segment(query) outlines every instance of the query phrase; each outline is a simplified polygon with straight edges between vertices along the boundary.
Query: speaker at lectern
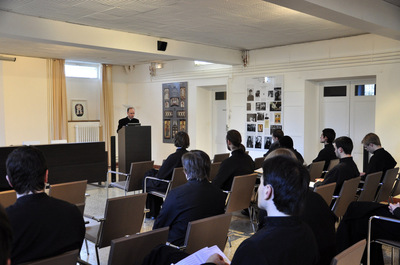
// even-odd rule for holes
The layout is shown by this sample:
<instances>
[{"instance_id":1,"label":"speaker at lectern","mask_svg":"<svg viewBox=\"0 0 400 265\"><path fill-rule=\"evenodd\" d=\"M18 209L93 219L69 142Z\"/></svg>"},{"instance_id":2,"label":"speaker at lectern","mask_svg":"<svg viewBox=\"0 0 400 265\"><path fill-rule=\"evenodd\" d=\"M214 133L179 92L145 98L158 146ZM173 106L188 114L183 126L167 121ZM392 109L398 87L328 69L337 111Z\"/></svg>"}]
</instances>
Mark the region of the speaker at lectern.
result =
<instances>
[{"instance_id":1,"label":"speaker at lectern","mask_svg":"<svg viewBox=\"0 0 400 265\"><path fill-rule=\"evenodd\" d=\"M118 166L120 172L129 173L130 169L131 162L151 161L151 126L140 126L138 123L132 126L128 125L121 128L118 132Z\"/></svg>"}]
</instances>

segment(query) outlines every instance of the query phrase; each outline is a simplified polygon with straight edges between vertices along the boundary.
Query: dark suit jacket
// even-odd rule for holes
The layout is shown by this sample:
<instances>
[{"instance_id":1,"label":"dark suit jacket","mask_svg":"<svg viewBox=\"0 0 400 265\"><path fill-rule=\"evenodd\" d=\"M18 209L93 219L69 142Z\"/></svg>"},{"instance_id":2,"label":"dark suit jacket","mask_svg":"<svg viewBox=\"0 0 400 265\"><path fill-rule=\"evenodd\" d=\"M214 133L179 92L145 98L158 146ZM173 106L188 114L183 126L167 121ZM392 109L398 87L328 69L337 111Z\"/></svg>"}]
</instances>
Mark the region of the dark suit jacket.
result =
<instances>
[{"instance_id":1,"label":"dark suit jacket","mask_svg":"<svg viewBox=\"0 0 400 265\"><path fill-rule=\"evenodd\" d=\"M127 117L120 119L118 125L117 132L123 127L127 125L129 123L139 123L139 120L135 118L134 118L131 120Z\"/></svg>"},{"instance_id":2,"label":"dark suit jacket","mask_svg":"<svg viewBox=\"0 0 400 265\"><path fill-rule=\"evenodd\" d=\"M13 265L25 262L49 257L61 254L67 251L81 248L85 233L85 224L81 213L77 207L67 202L50 197L44 193L37 193L39 194L26 195L17 199L17 202L6 209L13 231L13 242L11 260Z\"/></svg>"},{"instance_id":3,"label":"dark suit jacket","mask_svg":"<svg viewBox=\"0 0 400 265\"><path fill-rule=\"evenodd\" d=\"M206 180L201 181L193 180L189 180L187 183L170 191L154 224L153 229L170 226L168 241L179 246L183 245L185 237L188 222L224 213L225 199L225 195L221 190L214 186Z\"/></svg>"},{"instance_id":4,"label":"dark suit jacket","mask_svg":"<svg viewBox=\"0 0 400 265\"><path fill-rule=\"evenodd\" d=\"M325 161L324 167L323 169L324 171L327 170L328 166L329 166L330 160L336 159L337 158L335 153L333 144L326 144L322 150L320 151L318 155L312 162Z\"/></svg>"},{"instance_id":5,"label":"dark suit jacket","mask_svg":"<svg viewBox=\"0 0 400 265\"><path fill-rule=\"evenodd\" d=\"M247 174L250 174L254 172L254 166L255 168L254 162L250 156L246 154L243 150L239 149L233 151L230 157L226 159L221 163L220 168L216 176L213 181L213 184L223 190L230 191L234 177Z\"/></svg>"},{"instance_id":6,"label":"dark suit jacket","mask_svg":"<svg viewBox=\"0 0 400 265\"><path fill-rule=\"evenodd\" d=\"M387 170L395 167L397 163L393 157L383 148L380 148L375 151L368 164L367 168L365 172L366 174L363 179L365 179L366 175L376 172L381 171L383 172L382 179L383 180L384 175Z\"/></svg>"}]
</instances>

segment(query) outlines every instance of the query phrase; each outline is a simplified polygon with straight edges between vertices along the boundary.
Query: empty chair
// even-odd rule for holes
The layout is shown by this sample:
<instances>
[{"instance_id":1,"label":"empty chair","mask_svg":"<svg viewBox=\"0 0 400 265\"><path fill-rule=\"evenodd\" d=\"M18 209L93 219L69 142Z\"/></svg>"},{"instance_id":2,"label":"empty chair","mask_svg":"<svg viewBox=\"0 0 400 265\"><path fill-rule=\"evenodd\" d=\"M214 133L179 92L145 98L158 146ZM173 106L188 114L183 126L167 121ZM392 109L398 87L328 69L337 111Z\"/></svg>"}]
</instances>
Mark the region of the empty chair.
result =
<instances>
[{"instance_id":1,"label":"empty chair","mask_svg":"<svg viewBox=\"0 0 400 265\"><path fill-rule=\"evenodd\" d=\"M112 240L128 235L132 235L140 232L144 217L145 202L147 196L146 192L141 194L131 195L109 199L107 199L104 218L99 219L93 216L86 216L99 222L99 224L93 225L87 225L86 230L85 239L95 243L96 256L98 264L100 264L98 253L98 248L110 246Z\"/></svg>"},{"instance_id":2,"label":"empty chair","mask_svg":"<svg viewBox=\"0 0 400 265\"><path fill-rule=\"evenodd\" d=\"M264 157L257 157L259 158L255 158L254 163L255 161L255 169L258 169L262 167L264 161Z\"/></svg>"},{"instance_id":3,"label":"empty chair","mask_svg":"<svg viewBox=\"0 0 400 265\"><path fill-rule=\"evenodd\" d=\"M49 194L49 196L63 200L68 202L77 206L83 215L85 204L85 196L87 185L87 180L82 180L84 181L66 182L68 183L54 184L50 185Z\"/></svg>"},{"instance_id":4,"label":"empty chair","mask_svg":"<svg viewBox=\"0 0 400 265\"><path fill-rule=\"evenodd\" d=\"M350 179L345 181L344 182L340 191L339 195L333 197L337 197L337 198L333 207L332 206L332 210L337 217L340 218L343 216L347 209L350 203L354 201L359 183L360 183L361 177L357 177L357 178Z\"/></svg>"},{"instance_id":5,"label":"empty chair","mask_svg":"<svg viewBox=\"0 0 400 265\"><path fill-rule=\"evenodd\" d=\"M211 163L210 170L210 175L209 180L211 183L217 174L219 170L221 163L222 162L213 162L215 163Z\"/></svg>"},{"instance_id":6,"label":"empty chair","mask_svg":"<svg viewBox=\"0 0 400 265\"><path fill-rule=\"evenodd\" d=\"M334 257L331 263L331 265L358 265L361 263L361 259L363 255L366 244L366 240L364 239L362 240L343 251Z\"/></svg>"},{"instance_id":7,"label":"empty chair","mask_svg":"<svg viewBox=\"0 0 400 265\"><path fill-rule=\"evenodd\" d=\"M173 174L171 180L159 179L155 177L148 176L145 178L144 193L146 193L146 181L149 179L158 181L163 182L167 182L168 184L166 191L149 191L148 193L162 198L165 199L168 194L170 190L179 186L186 183L187 181L186 177L183 170L183 166L179 168L175 168L173 172Z\"/></svg>"},{"instance_id":8,"label":"empty chair","mask_svg":"<svg viewBox=\"0 0 400 265\"><path fill-rule=\"evenodd\" d=\"M135 162L131 163L130 171L129 174L121 173L122 172L109 171L109 173L112 173L117 174L121 176L126 176L126 180L115 182L111 182L109 186L114 187L121 189L125 191L125 196L128 192L132 191L141 190L142 188L142 184L145 173L152 169L154 165L154 161L145 161L143 162Z\"/></svg>"},{"instance_id":9,"label":"empty chair","mask_svg":"<svg viewBox=\"0 0 400 265\"><path fill-rule=\"evenodd\" d=\"M334 192L336 185L336 183L331 183L325 185L319 186L314 189L314 192L318 193L324 199L328 205L329 207L331 204Z\"/></svg>"},{"instance_id":10,"label":"empty chair","mask_svg":"<svg viewBox=\"0 0 400 265\"><path fill-rule=\"evenodd\" d=\"M374 201L379 185L382 174L382 171L381 171L373 173L369 174L368 174L363 185L358 201Z\"/></svg>"},{"instance_id":11,"label":"empty chair","mask_svg":"<svg viewBox=\"0 0 400 265\"><path fill-rule=\"evenodd\" d=\"M396 177L398 173L399 169L398 167L395 168L387 170L383 178L380 189L379 189L377 197L375 201L377 202L388 201L389 197L391 194Z\"/></svg>"},{"instance_id":12,"label":"empty chair","mask_svg":"<svg viewBox=\"0 0 400 265\"><path fill-rule=\"evenodd\" d=\"M66 252L57 256L52 257L44 259L31 262L29 262L21 264L22 265L70 265L76 265L77 263L79 251L78 249Z\"/></svg>"},{"instance_id":13,"label":"empty chair","mask_svg":"<svg viewBox=\"0 0 400 265\"><path fill-rule=\"evenodd\" d=\"M315 162L311 163L309 170L310 176L310 180L311 182L315 182L316 179L321 178L322 173L325 162L326 161L317 161L319 162Z\"/></svg>"},{"instance_id":14,"label":"empty chair","mask_svg":"<svg viewBox=\"0 0 400 265\"><path fill-rule=\"evenodd\" d=\"M241 210L249 208L253 194L257 175L256 173L246 175L238 176L234 177L232 185L231 190L228 195L229 195L227 204L225 212L230 213ZM250 221L253 227L253 230L255 230L253 222L253 218L251 209L249 209L249 213Z\"/></svg>"},{"instance_id":15,"label":"empty chair","mask_svg":"<svg viewBox=\"0 0 400 265\"><path fill-rule=\"evenodd\" d=\"M17 196L15 190L10 190L6 191L0 192L0 204L5 208L6 208L11 205L15 203L17 199Z\"/></svg>"},{"instance_id":16,"label":"empty chair","mask_svg":"<svg viewBox=\"0 0 400 265\"><path fill-rule=\"evenodd\" d=\"M181 248L184 248L186 253L191 254L205 247L210 246L216 245L223 251L225 247L228 233L230 225L232 213L228 214L223 214L206 218L200 219L195 221L189 222L186 234L184 246Z\"/></svg>"},{"instance_id":17,"label":"empty chair","mask_svg":"<svg viewBox=\"0 0 400 265\"><path fill-rule=\"evenodd\" d=\"M228 158L230 154L228 153L222 153L220 154L215 154L212 162L214 163L217 162L221 162Z\"/></svg>"},{"instance_id":18,"label":"empty chair","mask_svg":"<svg viewBox=\"0 0 400 265\"><path fill-rule=\"evenodd\" d=\"M340 160L338 159L332 159L331 161L330 159L329 167L328 165L327 171L329 171L337 165L339 164Z\"/></svg>"},{"instance_id":19,"label":"empty chair","mask_svg":"<svg viewBox=\"0 0 400 265\"><path fill-rule=\"evenodd\" d=\"M146 255L148 255L157 245L161 244L165 244L167 241L169 229L168 227L163 227L165 228L161 228L146 232L112 240L111 245L108 263L108 265L117 265L124 264L137 265L141 265Z\"/></svg>"}]
</instances>

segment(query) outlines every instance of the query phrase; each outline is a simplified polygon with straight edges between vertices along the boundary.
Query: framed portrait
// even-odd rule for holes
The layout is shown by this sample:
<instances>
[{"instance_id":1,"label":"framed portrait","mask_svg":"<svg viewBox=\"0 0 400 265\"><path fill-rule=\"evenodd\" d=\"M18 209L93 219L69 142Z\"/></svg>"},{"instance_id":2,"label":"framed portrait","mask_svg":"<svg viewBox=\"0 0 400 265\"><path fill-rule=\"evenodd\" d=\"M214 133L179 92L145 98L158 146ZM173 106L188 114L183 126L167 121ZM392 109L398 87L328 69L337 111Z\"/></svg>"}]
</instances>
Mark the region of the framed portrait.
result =
<instances>
[{"instance_id":1,"label":"framed portrait","mask_svg":"<svg viewBox=\"0 0 400 265\"><path fill-rule=\"evenodd\" d=\"M87 100L71 100L71 120L88 120L88 115Z\"/></svg>"}]
</instances>

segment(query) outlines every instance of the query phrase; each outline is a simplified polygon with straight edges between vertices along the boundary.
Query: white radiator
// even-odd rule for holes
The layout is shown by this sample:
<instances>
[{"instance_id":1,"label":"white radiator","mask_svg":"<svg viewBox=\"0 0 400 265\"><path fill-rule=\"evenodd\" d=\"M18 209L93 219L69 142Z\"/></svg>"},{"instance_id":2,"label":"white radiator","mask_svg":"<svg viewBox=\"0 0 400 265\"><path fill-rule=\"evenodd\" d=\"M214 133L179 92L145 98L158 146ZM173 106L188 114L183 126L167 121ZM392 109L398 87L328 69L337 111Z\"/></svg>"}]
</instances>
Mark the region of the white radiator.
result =
<instances>
[{"instance_id":1,"label":"white radiator","mask_svg":"<svg viewBox=\"0 0 400 265\"><path fill-rule=\"evenodd\" d=\"M86 142L98 142L99 140L99 125L85 124L81 124L79 125L75 125L75 142L79 143Z\"/></svg>"}]
</instances>

